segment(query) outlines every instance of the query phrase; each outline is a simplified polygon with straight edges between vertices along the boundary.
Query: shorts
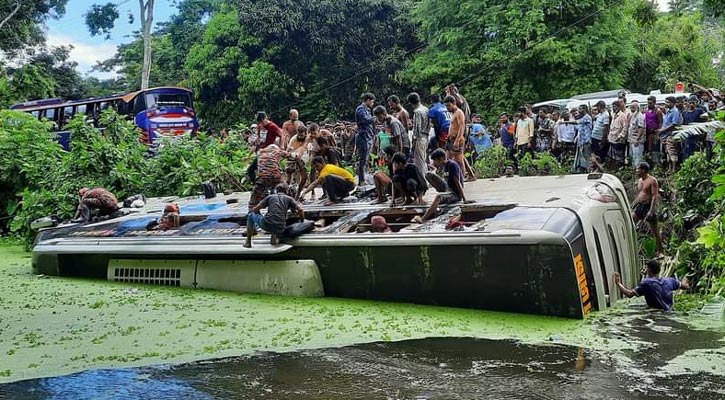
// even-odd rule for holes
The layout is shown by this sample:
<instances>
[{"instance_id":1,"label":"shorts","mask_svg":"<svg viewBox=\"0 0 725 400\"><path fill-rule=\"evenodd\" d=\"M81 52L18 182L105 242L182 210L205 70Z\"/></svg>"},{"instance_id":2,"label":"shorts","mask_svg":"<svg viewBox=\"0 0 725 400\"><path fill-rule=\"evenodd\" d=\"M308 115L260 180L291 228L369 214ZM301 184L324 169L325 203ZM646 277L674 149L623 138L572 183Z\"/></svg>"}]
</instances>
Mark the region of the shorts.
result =
<instances>
[{"instance_id":1,"label":"shorts","mask_svg":"<svg viewBox=\"0 0 725 400\"><path fill-rule=\"evenodd\" d=\"M448 140L445 145L445 149L452 152L459 153L463 152L463 149L454 145L454 140Z\"/></svg>"},{"instance_id":2,"label":"shorts","mask_svg":"<svg viewBox=\"0 0 725 400\"><path fill-rule=\"evenodd\" d=\"M446 204L450 204L457 203L461 201L461 198L455 194L451 192L446 192L448 193L443 193L439 195L439 204L443 205Z\"/></svg>"},{"instance_id":3,"label":"shorts","mask_svg":"<svg viewBox=\"0 0 725 400\"><path fill-rule=\"evenodd\" d=\"M657 222L657 216L654 211L651 216L648 217L647 215L649 212L651 207L650 203L639 203L635 204L633 210L635 215L637 216L638 220L645 220L649 222Z\"/></svg>"}]
</instances>

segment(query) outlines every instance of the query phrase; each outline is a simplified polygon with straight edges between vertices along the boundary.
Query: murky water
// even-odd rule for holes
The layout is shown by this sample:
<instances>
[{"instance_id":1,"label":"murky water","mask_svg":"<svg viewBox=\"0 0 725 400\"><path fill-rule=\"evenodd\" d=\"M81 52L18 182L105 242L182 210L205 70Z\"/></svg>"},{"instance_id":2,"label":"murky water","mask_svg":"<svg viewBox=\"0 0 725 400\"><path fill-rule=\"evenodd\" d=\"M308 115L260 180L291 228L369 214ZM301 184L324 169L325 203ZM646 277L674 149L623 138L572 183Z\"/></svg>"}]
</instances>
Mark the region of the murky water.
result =
<instances>
[{"instance_id":1,"label":"murky water","mask_svg":"<svg viewBox=\"0 0 725 400\"><path fill-rule=\"evenodd\" d=\"M366 344L340 348L309 350L287 353L262 353L243 357L170 366L91 371L60 377L17 382L0 386L0 398L23 399L272 399L664 399L725 399L725 377L704 372L696 364L691 371L686 366L674 374L669 366L688 351L716 352L722 350L725 331L717 329L694 329L667 315L635 309L623 318L603 318L598 322L600 335L643 343L634 351L590 350L558 344L555 337L549 344L527 345L515 341L460 338L438 338Z\"/></svg>"}]
</instances>

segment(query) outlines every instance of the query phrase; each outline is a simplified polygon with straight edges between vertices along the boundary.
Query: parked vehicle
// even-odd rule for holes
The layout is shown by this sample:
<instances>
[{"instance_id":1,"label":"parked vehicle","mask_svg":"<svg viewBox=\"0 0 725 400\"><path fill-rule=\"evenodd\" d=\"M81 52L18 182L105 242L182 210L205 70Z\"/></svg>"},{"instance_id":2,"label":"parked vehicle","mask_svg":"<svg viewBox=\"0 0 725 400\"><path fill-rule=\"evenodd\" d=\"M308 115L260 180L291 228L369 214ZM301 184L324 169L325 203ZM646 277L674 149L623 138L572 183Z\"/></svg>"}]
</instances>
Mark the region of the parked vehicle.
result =
<instances>
[{"instance_id":1,"label":"parked vehicle","mask_svg":"<svg viewBox=\"0 0 725 400\"><path fill-rule=\"evenodd\" d=\"M132 119L140 131L142 142L151 145L155 145L160 137L174 137L193 134L198 130L199 125L193 105L192 92L188 89L173 87L158 87L129 93L97 98L69 101L64 101L58 98L37 100L13 105L9 109L27 112L40 119L44 119L54 123L57 139L64 149L68 150L70 145L70 132L67 128L67 122L77 114L83 114L90 118L97 127L102 128L99 119L101 112L109 108L115 109L119 114Z\"/></svg>"}]
</instances>

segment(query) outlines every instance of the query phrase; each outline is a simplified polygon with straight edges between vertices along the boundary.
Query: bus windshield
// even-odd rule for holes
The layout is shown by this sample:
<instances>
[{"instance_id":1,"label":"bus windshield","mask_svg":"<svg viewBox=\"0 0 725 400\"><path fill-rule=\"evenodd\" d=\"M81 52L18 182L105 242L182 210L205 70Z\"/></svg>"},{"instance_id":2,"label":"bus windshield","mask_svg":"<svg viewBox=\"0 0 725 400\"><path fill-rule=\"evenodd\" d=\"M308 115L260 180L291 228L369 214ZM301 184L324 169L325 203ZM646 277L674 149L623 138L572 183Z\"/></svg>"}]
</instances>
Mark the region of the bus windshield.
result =
<instances>
[{"instance_id":1,"label":"bus windshield","mask_svg":"<svg viewBox=\"0 0 725 400\"><path fill-rule=\"evenodd\" d=\"M191 99L189 94L185 92L181 93L148 93L144 95L147 110L155 107L172 106L185 106L191 108Z\"/></svg>"}]
</instances>

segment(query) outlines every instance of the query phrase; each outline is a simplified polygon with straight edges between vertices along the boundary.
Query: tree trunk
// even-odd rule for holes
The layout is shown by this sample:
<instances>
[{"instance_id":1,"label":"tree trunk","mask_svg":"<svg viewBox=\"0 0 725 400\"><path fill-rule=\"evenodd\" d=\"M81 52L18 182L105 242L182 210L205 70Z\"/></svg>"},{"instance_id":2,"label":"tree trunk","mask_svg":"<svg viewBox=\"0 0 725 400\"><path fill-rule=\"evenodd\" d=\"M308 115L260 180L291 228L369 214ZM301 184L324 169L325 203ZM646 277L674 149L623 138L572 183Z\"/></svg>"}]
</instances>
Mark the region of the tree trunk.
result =
<instances>
[{"instance_id":1,"label":"tree trunk","mask_svg":"<svg viewBox=\"0 0 725 400\"><path fill-rule=\"evenodd\" d=\"M147 89L149 86L151 67L151 57L152 53L151 42L151 31L153 20L153 13L155 0L139 0L141 15L142 32L144 44L143 64L142 68L141 87L142 90Z\"/></svg>"},{"instance_id":2,"label":"tree trunk","mask_svg":"<svg viewBox=\"0 0 725 400\"><path fill-rule=\"evenodd\" d=\"M0 22L0 29L18 12L21 6L21 4L20 0L16 0L16 5L14 9L1 21Z\"/></svg>"}]
</instances>

